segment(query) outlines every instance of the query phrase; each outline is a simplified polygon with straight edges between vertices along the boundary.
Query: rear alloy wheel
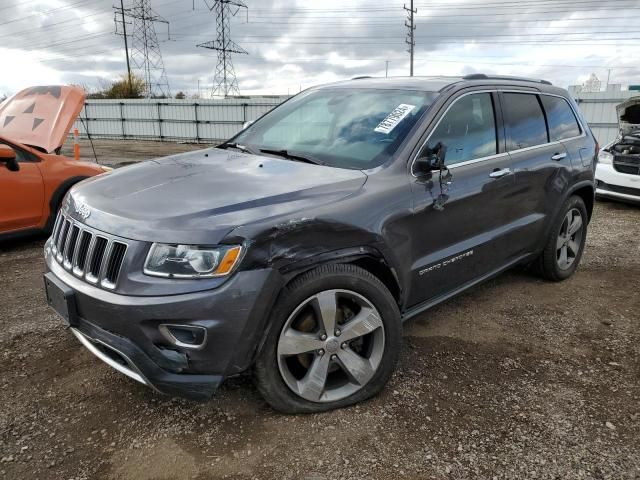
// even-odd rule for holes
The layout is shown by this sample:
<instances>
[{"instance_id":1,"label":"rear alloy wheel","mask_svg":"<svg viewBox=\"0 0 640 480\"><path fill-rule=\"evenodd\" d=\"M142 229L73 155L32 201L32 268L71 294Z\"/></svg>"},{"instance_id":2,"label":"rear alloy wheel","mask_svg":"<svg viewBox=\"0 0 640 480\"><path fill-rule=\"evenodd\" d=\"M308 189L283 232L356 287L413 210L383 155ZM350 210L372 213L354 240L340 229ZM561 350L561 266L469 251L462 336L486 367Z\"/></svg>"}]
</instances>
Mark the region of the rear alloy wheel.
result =
<instances>
[{"instance_id":1,"label":"rear alloy wheel","mask_svg":"<svg viewBox=\"0 0 640 480\"><path fill-rule=\"evenodd\" d=\"M381 390L392 373L401 343L401 323L397 304L388 290L378 279L365 270L353 265L325 265L302 275L284 289L271 314L272 324L255 366L257 385L262 395L274 409L287 413L313 413L346 406L369 398Z\"/></svg>"},{"instance_id":2,"label":"rear alloy wheel","mask_svg":"<svg viewBox=\"0 0 640 480\"><path fill-rule=\"evenodd\" d=\"M580 252L580 248L583 240L582 234L583 222L581 212L576 208L571 208L566 214L557 238L556 247L556 256L559 269L566 270L572 266Z\"/></svg>"},{"instance_id":3,"label":"rear alloy wheel","mask_svg":"<svg viewBox=\"0 0 640 480\"><path fill-rule=\"evenodd\" d=\"M584 249L587 230L588 216L584 201L579 196L572 196L565 203L560 211L560 215L551 229L544 249L540 256L534 264L536 270L544 277L553 281L561 281L571 276L575 271L580 261Z\"/></svg>"}]
</instances>

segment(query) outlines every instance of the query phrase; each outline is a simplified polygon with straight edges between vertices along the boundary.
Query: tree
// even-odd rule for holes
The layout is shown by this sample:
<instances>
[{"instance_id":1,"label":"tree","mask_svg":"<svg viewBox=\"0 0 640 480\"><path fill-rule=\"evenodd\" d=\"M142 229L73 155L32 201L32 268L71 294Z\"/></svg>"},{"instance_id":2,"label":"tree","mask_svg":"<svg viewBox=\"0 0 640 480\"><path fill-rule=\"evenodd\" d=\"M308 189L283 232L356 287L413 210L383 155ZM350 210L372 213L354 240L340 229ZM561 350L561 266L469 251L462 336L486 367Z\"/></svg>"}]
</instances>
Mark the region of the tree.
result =
<instances>
[{"instance_id":1,"label":"tree","mask_svg":"<svg viewBox=\"0 0 640 480\"><path fill-rule=\"evenodd\" d=\"M143 98L145 91L145 83L143 79L132 74L131 81L131 85L129 85L128 76L123 75L120 79L107 84L103 84L100 90L94 93L87 95L88 98L103 99Z\"/></svg>"},{"instance_id":2,"label":"tree","mask_svg":"<svg viewBox=\"0 0 640 480\"><path fill-rule=\"evenodd\" d=\"M179 91L175 96L176 99L185 99L186 97L185 93L181 91Z\"/></svg>"}]
</instances>

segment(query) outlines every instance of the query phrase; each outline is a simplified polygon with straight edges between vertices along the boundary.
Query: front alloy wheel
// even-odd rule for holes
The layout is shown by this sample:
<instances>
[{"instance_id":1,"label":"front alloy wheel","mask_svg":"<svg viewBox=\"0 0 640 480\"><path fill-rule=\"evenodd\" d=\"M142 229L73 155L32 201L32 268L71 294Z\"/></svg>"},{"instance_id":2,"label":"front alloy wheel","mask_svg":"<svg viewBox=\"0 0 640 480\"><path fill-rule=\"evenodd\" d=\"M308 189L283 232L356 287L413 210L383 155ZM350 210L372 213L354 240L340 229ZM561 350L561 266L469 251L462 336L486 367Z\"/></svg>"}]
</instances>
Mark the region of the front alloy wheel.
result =
<instances>
[{"instance_id":1,"label":"front alloy wheel","mask_svg":"<svg viewBox=\"0 0 640 480\"><path fill-rule=\"evenodd\" d=\"M320 292L304 300L287 319L279 338L277 350L279 371L286 385L300 397L313 402L330 402L344 399L355 393L368 383L377 369L383 356L385 341L384 327L379 313L369 300L354 291L333 289Z\"/></svg>"},{"instance_id":2,"label":"front alloy wheel","mask_svg":"<svg viewBox=\"0 0 640 480\"><path fill-rule=\"evenodd\" d=\"M402 332L400 315L396 301L384 284L369 272L355 265L343 264L328 264L302 274L283 289L270 315L270 328L255 364L255 375L258 389L265 399L274 409L287 413L314 413L347 406L367 399L381 391L392 373L401 346Z\"/></svg>"}]
</instances>

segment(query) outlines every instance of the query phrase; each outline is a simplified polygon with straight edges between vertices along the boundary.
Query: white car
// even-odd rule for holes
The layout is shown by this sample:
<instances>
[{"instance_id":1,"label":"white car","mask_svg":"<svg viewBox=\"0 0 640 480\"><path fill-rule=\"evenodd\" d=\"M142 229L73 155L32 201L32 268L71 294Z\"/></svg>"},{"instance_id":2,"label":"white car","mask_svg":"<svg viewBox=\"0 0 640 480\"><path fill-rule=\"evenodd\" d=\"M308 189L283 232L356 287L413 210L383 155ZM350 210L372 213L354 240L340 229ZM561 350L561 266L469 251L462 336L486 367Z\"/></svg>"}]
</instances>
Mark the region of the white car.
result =
<instances>
[{"instance_id":1,"label":"white car","mask_svg":"<svg viewBox=\"0 0 640 480\"><path fill-rule=\"evenodd\" d=\"M598 161L595 175L596 181L596 196L629 201L640 202L640 96L635 96L617 106L617 111L620 130L620 135L615 141L601 149L598 156Z\"/></svg>"}]
</instances>

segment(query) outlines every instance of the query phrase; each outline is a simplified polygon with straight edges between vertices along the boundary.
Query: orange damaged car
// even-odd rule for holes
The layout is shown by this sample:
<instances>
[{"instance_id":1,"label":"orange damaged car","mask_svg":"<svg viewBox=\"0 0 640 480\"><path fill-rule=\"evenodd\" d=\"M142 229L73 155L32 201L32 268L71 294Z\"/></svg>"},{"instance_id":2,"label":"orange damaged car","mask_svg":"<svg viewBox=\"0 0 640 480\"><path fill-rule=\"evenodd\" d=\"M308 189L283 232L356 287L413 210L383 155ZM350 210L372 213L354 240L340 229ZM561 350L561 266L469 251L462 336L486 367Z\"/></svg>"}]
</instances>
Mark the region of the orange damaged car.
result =
<instances>
[{"instance_id":1,"label":"orange damaged car","mask_svg":"<svg viewBox=\"0 0 640 480\"><path fill-rule=\"evenodd\" d=\"M72 125L81 111L85 97L83 90L73 86L36 86L21 91L0 104L0 240L22 234L40 231L49 232L53 225L58 208L64 196L71 186L86 178L107 172L112 169L97 164L77 160L60 155L60 151Z\"/></svg>"}]
</instances>

